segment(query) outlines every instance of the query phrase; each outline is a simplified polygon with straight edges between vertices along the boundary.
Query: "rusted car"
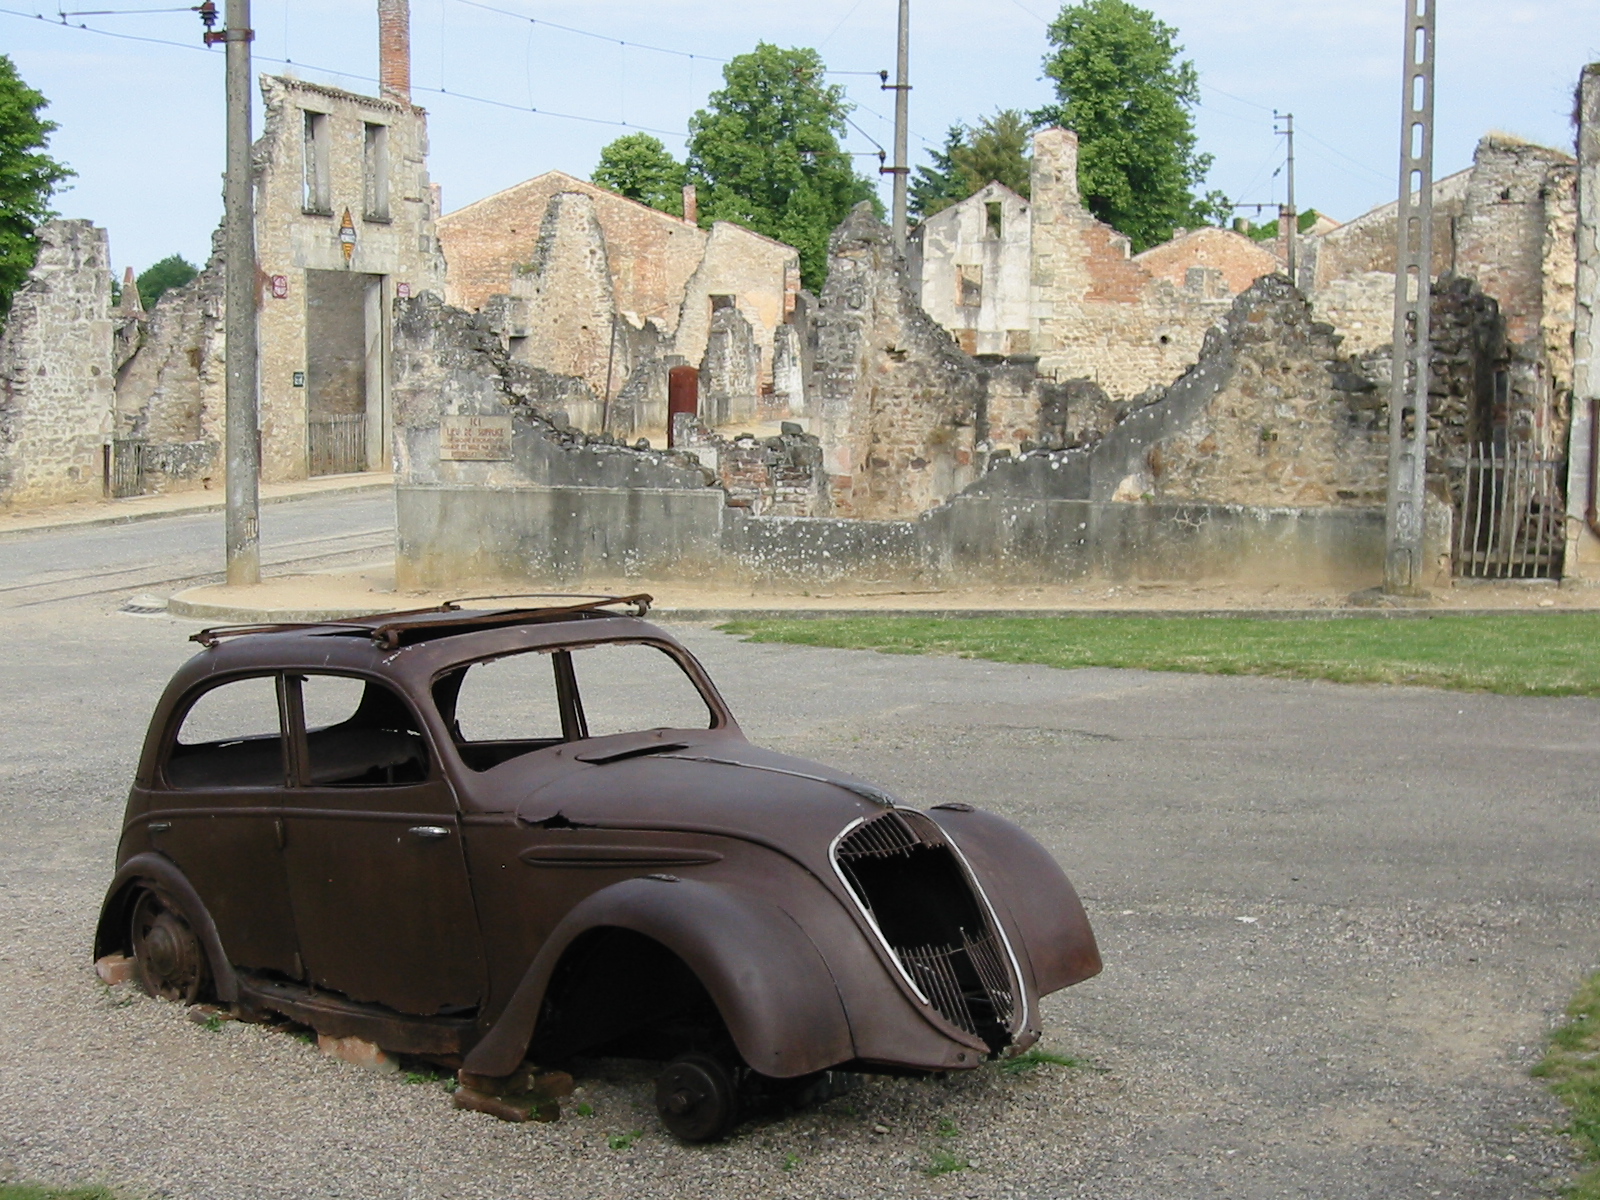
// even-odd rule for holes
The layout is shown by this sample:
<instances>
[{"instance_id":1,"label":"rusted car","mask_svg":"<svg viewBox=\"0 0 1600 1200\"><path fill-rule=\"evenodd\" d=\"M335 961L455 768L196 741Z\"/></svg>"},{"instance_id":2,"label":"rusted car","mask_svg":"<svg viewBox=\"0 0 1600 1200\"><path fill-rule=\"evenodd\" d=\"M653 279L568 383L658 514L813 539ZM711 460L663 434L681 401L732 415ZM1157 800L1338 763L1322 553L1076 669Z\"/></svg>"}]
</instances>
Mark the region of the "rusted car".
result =
<instances>
[{"instance_id":1,"label":"rusted car","mask_svg":"<svg viewBox=\"0 0 1600 1200\"><path fill-rule=\"evenodd\" d=\"M1051 855L1015 825L959 802L916 811L857 777L750 745L701 664L668 633L642 620L648 596L531 607L441 608L323 624L220 628L194 635L205 648L176 673L156 708L128 801L115 872L97 929L96 958L126 954L145 992L179 1002L215 1000L458 1069L478 1085L580 1057L615 1054L665 1061L656 1096L665 1127L688 1141L718 1137L731 1128L751 1087L799 1087L829 1070L926 1074L965 1069L1033 1044L1041 1035L1039 998L1097 974L1101 957L1079 898Z\"/></svg>"}]
</instances>

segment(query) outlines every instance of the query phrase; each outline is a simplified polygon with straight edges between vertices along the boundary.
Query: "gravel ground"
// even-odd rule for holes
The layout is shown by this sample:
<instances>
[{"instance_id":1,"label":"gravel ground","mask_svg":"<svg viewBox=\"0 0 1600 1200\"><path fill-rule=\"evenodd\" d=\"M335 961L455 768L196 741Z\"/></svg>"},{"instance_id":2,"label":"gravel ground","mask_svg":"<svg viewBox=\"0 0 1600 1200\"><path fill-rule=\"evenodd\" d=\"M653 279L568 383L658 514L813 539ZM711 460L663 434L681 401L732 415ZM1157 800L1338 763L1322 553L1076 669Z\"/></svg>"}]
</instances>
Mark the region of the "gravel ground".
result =
<instances>
[{"instance_id":1,"label":"gravel ground","mask_svg":"<svg viewBox=\"0 0 1600 1200\"><path fill-rule=\"evenodd\" d=\"M365 1074L283 1033L232 1023L210 1032L175 1007L98 984L88 946L144 721L169 672L187 655L186 624L79 604L0 612L0 683L12 714L0 733L0 897L10 915L0 966L0 1179L112 1183L132 1196L211 1197L864 1197L1461 1197L1471 1200L1550 1195L1572 1159L1552 1132L1562 1113L1526 1070L1582 973L1600 965L1597 703L1101 670L1073 671L739 643L704 629L680 630L706 661L754 740L859 770L917 804L966 798L1022 821L1056 854L1079 885L1103 945L1106 973L1045 1002L1047 1047L1093 1064L1008 1077L991 1068L943 1081L873 1080L817 1109L747 1125L723 1145L686 1149L657 1128L646 1064L592 1063L558 1124L513 1126L453 1109L442 1085ZM931 1176L940 1154L971 1166Z\"/></svg>"}]
</instances>

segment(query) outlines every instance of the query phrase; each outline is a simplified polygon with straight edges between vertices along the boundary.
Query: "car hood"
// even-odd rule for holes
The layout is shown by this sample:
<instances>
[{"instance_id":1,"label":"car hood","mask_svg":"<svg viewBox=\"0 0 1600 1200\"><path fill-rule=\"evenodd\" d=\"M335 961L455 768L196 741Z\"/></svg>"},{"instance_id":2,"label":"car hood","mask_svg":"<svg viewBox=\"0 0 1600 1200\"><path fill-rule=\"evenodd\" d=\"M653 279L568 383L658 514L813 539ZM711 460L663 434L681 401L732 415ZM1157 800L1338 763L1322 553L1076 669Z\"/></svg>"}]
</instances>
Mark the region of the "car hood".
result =
<instances>
[{"instance_id":1,"label":"car hood","mask_svg":"<svg viewBox=\"0 0 1600 1200\"><path fill-rule=\"evenodd\" d=\"M894 798L868 782L825 765L768 751L731 738L679 739L667 734L662 739L671 746L627 754L628 747L576 750L567 756L573 767L538 786L517 807L518 820L532 825L561 821L610 828L671 829L722 834L766 843L803 859L826 847L845 825L894 805Z\"/></svg>"}]
</instances>

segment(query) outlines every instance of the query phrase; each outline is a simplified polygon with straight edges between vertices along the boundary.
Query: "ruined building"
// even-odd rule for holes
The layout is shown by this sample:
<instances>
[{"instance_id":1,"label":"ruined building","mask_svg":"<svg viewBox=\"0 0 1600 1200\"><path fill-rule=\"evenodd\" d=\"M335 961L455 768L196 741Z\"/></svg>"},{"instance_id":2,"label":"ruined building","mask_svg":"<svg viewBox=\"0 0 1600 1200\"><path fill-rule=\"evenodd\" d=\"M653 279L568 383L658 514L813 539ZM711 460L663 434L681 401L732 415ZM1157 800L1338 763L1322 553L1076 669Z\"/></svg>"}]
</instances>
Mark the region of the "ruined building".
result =
<instances>
[{"instance_id":1,"label":"ruined building","mask_svg":"<svg viewBox=\"0 0 1600 1200\"><path fill-rule=\"evenodd\" d=\"M513 359L583 380L592 397L574 405L568 419L593 432L666 431L666 367L714 362L706 380L721 392L713 419L722 425L753 421L759 416L801 415L805 399L792 367L799 363L799 336L793 324L800 287L798 256L792 248L729 222L717 222L709 229L554 170L475 202L440 219L439 233L449 265L445 296L455 307L488 313Z\"/></svg>"},{"instance_id":2,"label":"ruined building","mask_svg":"<svg viewBox=\"0 0 1600 1200\"><path fill-rule=\"evenodd\" d=\"M409 102L408 14L405 0L381 0L381 96L363 96L282 76L260 79L266 121L253 150L258 265L262 479L269 482L320 474L389 470L393 422L389 393L393 300L443 286L444 263L435 233L436 199L426 174L426 113ZM30 432L33 416L46 411L39 382L10 394L7 423L20 430L10 453L20 464L0 486L0 504L219 483L223 412L223 261L218 251L192 283L169 292L146 314L129 288L119 311L111 313L105 234L81 222L54 222L42 231L45 250L22 299L21 320L9 322L2 369L15 378L52 379L67 369L97 381L65 407L52 407L50 450ZM93 447L94 464L67 463L58 449L68 441Z\"/></svg>"}]
</instances>

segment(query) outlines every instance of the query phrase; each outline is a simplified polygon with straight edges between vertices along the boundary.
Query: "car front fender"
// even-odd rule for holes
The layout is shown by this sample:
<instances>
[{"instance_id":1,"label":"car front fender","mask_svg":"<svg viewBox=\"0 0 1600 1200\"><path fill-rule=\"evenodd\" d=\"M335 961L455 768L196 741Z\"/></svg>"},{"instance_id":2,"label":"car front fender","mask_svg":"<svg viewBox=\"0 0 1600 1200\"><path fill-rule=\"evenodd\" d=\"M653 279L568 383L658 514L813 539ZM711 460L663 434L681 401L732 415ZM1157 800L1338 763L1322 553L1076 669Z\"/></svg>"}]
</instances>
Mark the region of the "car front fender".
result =
<instances>
[{"instance_id":1,"label":"car front fender","mask_svg":"<svg viewBox=\"0 0 1600 1200\"><path fill-rule=\"evenodd\" d=\"M576 905L550 934L491 1030L468 1054L463 1069L478 1074L504 1077L516 1069L527 1051L550 979L567 948L584 933L601 928L625 929L653 939L677 955L707 989L745 1063L764 1074L785 1079L832 1067L855 1056L849 1024L834 980L821 954L802 928L785 911L759 896L728 886L695 881L634 878L603 888Z\"/></svg>"},{"instance_id":2,"label":"car front fender","mask_svg":"<svg viewBox=\"0 0 1600 1200\"><path fill-rule=\"evenodd\" d=\"M138 884L144 881L152 884L176 905L205 949L218 999L226 1003L237 1001L239 994L238 979L224 951L214 922L195 889L175 863L159 853L148 851L129 858L118 871L107 890L96 932L94 951L96 960L109 953L128 952L128 925L131 915L129 902Z\"/></svg>"},{"instance_id":3,"label":"car front fender","mask_svg":"<svg viewBox=\"0 0 1600 1200\"><path fill-rule=\"evenodd\" d=\"M1103 967L1097 943L1080 899L1064 872L1043 846L1021 828L999 816L979 810L936 807L928 812L959 846L992 902L1005 908L1012 927L1019 931L1031 966L1038 995L1043 996L1097 975Z\"/></svg>"}]
</instances>

